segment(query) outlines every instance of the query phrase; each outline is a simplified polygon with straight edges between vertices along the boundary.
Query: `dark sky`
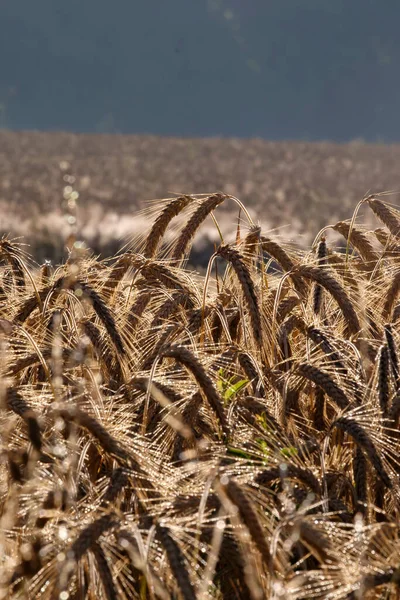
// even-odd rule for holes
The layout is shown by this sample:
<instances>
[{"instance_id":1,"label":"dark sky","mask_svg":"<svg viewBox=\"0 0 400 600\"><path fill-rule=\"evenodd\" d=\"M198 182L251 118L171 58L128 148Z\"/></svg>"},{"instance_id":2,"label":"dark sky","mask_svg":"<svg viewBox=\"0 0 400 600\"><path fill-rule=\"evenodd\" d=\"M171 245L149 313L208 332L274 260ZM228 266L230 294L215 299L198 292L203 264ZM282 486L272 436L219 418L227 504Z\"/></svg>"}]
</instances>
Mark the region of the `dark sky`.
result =
<instances>
[{"instance_id":1,"label":"dark sky","mask_svg":"<svg viewBox=\"0 0 400 600\"><path fill-rule=\"evenodd\" d=\"M184 136L256 136L271 139L330 139L341 141L362 138L372 141L400 141L400 35L400 1L393 0L114 0L0 0L0 126L16 129L63 130L94 132L148 133Z\"/></svg>"}]
</instances>

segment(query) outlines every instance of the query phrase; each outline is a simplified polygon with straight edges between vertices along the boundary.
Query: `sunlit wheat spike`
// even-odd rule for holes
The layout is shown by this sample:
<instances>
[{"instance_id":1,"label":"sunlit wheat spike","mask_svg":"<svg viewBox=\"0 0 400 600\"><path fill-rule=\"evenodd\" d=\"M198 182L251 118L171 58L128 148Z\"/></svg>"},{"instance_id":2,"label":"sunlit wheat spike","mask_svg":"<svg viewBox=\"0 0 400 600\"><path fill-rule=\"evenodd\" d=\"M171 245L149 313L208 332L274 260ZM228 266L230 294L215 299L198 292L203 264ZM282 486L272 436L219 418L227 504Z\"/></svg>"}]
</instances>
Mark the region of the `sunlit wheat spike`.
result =
<instances>
[{"instance_id":1,"label":"sunlit wheat spike","mask_svg":"<svg viewBox=\"0 0 400 600\"><path fill-rule=\"evenodd\" d=\"M108 432L106 428L93 417L80 409L75 407L70 409L62 409L58 411L60 416L67 422L74 422L87 430L96 438L103 449L107 452L121 460L126 461L131 458L128 452L122 448L116 439Z\"/></svg>"},{"instance_id":2,"label":"sunlit wheat spike","mask_svg":"<svg viewBox=\"0 0 400 600\"><path fill-rule=\"evenodd\" d=\"M9 368L8 373L11 377L19 374L23 370L40 362L40 358L36 352L28 355L15 361ZM62 359L64 364L72 358L73 350L69 348L62 348ZM45 348L42 352L42 356L45 361L51 360L52 352L51 348Z\"/></svg>"},{"instance_id":3,"label":"sunlit wheat spike","mask_svg":"<svg viewBox=\"0 0 400 600\"><path fill-rule=\"evenodd\" d=\"M373 442L368 434L362 426L356 421L348 417L340 417L332 424L331 428L336 427L342 430L352 437L356 444L358 444L364 451L375 469L377 474L387 488L392 489L392 483L383 465L382 460Z\"/></svg>"},{"instance_id":4,"label":"sunlit wheat spike","mask_svg":"<svg viewBox=\"0 0 400 600\"><path fill-rule=\"evenodd\" d=\"M389 351L386 343L380 347L379 358L378 381L379 402L383 415L386 415L389 401Z\"/></svg>"},{"instance_id":5,"label":"sunlit wheat spike","mask_svg":"<svg viewBox=\"0 0 400 600\"><path fill-rule=\"evenodd\" d=\"M317 559L321 563L326 564L331 562L337 562L337 559L334 554L332 545L328 537L327 537L315 527L305 520L301 520L299 527L299 536L301 541Z\"/></svg>"},{"instance_id":6,"label":"sunlit wheat spike","mask_svg":"<svg viewBox=\"0 0 400 600\"><path fill-rule=\"evenodd\" d=\"M273 562L266 536L266 532L261 523L255 508L246 493L238 483L230 478L226 485L223 486L229 498L239 511L241 519L248 529L255 545L259 551L268 569L272 571L272 564Z\"/></svg>"},{"instance_id":7,"label":"sunlit wheat spike","mask_svg":"<svg viewBox=\"0 0 400 600\"><path fill-rule=\"evenodd\" d=\"M140 322L142 316L152 297L152 294L150 290L145 289L139 292L135 300L129 310L128 319L127 318L128 325L132 333L136 329Z\"/></svg>"},{"instance_id":8,"label":"sunlit wheat spike","mask_svg":"<svg viewBox=\"0 0 400 600\"><path fill-rule=\"evenodd\" d=\"M123 468L119 467L112 472L110 479L109 484L104 495L102 499L102 505L105 506L109 503L114 502L117 497L123 489L128 483L128 478L126 472Z\"/></svg>"},{"instance_id":9,"label":"sunlit wheat spike","mask_svg":"<svg viewBox=\"0 0 400 600\"><path fill-rule=\"evenodd\" d=\"M23 255L20 249L14 244L5 238L0 240L0 258L5 258L8 262L10 266L12 271L15 284L17 288L23 289L25 286L25 280L24 267L26 267L23 261Z\"/></svg>"},{"instance_id":10,"label":"sunlit wheat spike","mask_svg":"<svg viewBox=\"0 0 400 600\"><path fill-rule=\"evenodd\" d=\"M264 386L260 383L260 379L259 374L249 354L245 352L239 351L238 354L238 359L239 363L245 374L251 383L253 390L254 395L263 397L265 394Z\"/></svg>"},{"instance_id":11,"label":"sunlit wheat spike","mask_svg":"<svg viewBox=\"0 0 400 600\"><path fill-rule=\"evenodd\" d=\"M306 329L307 335L315 344L319 346L324 353L329 357L329 361L334 365L338 372L347 373L347 369L343 362L342 358L340 354L335 348L325 332L315 327L311 326Z\"/></svg>"},{"instance_id":12,"label":"sunlit wheat spike","mask_svg":"<svg viewBox=\"0 0 400 600\"><path fill-rule=\"evenodd\" d=\"M153 280L157 280L168 289L179 290L182 292L186 292L189 297L192 292L191 288L187 281L184 280L182 272L177 269L171 268L166 262L146 260L141 257L136 257L132 262L140 271L140 273L144 279L148 280L149 285Z\"/></svg>"},{"instance_id":13,"label":"sunlit wheat spike","mask_svg":"<svg viewBox=\"0 0 400 600\"><path fill-rule=\"evenodd\" d=\"M348 327L351 334L359 333L360 327L359 319L351 301L340 283L324 268L314 267L307 265L299 265L294 268L293 272L307 279L313 280L327 290L335 299L342 311Z\"/></svg>"},{"instance_id":14,"label":"sunlit wheat spike","mask_svg":"<svg viewBox=\"0 0 400 600\"><path fill-rule=\"evenodd\" d=\"M260 240L261 228L258 224L253 226L251 226L244 240L243 245L243 254L249 258L254 255L257 251Z\"/></svg>"},{"instance_id":15,"label":"sunlit wheat spike","mask_svg":"<svg viewBox=\"0 0 400 600\"><path fill-rule=\"evenodd\" d=\"M39 305L39 301L43 303L46 298L49 294L53 294L59 292L62 288L65 281L65 277L60 277L52 284L39 291L38 296L35 294L24 301L19 308L17 313L14 318L14 321L22 323L26 321L31 314Z\"/></svg>"},{"instance_id":16,"label":"sunlit wheat spike","mask_svg":"<svg viewBox=\"0 0 400 600\"><path fill-rule=\"evenodd\" d=\"M278 242L265 236L261 236L261 242L264 253L265 252L277 261L284 271L288 272L293 270L296 264L296 263ZM302 280L293 273L293 283L298 292L303 296L306 292L306 286Z\"/></svg>"},{"instance_id":17,"label":"sunlit wheat spike","mask_svg":"<svg viewBox=\"0 0 400 600\"><path fill-rule=\"evenodd\" d=\"M182 259L187 249L197 230L210 213L225 200L226 195L217 193L202 201L200 205L192 215L181 232L172 250L172 258L174 261L178 261Z\"/></svg>"},{"instance_id":18,"label":"sunlit wheat spike","mask_svg":"<svg viewBox=\"0 0 400 600\"><path fill-rule=\"evenodd\" d=\"M122 381L122 372L118 361L114 361L113 355L105 341L102 337L100 330L96 326L95 324L88 320L82 322L83 329L86 335L89 339L95 351L98 358L105 366L109 374L113 376L118 381Z\"/></svg>"},{"instance_id":19,"label":"sunlit wheat spike","mask_svg":"<svg viewBox=\"0 0 400 600\"><path fill-rule=\"evenodd\" d=\"M184 292L180 292L178 291L170 298L165 301L156 312L151 323L151 328L156 328L161 326L165 320L172 317L174 313L178 311L180 307L186 308L193 308L193 302L190 296L189 296Z\"/></svg>"},{"instance_id":20,"label":"sunlit wheat spike","mask_svg":"<svg viewBox=\"0 0 400 600\"><path fill-rule=\"evenodd\" d=\"M194 200L189 196L178 196L180 197L174 198L167 203L155 220L150 231L146 237L146 244L142 254L147 258L154 258L159 244L162 239L171 220L175 217L190 204Z\"/></svg>"},{"instance_id":21,"label":"sunlit wheat spike","mask_svg":"<svg viewBox=\"0 0 400 600\"><path fill-rule=\"evenodd\" d=\"M167 345L162 349L161 356L173 358L185 366L193 374L207 401L217 417L225 436L229 434L229 429L224 410L222 401L211 379L198 359L188 348L180 345Z\"/></svg>"},{"instance_id":22,"label":"sunlit wheat spike","mask_svg":"<svg viewBox=\"0 0 400 600\"><path fill-rule=\"evenodd\" d=\"M118 521L113 513L109 513L101 516L93 521L83 528L71 546L69 551L65 556L64 562L60 566L58 576L53 589L53 598L57 598L64 590L68 589L69 579L76 565L89 550L92 549L102 535L115 527Z\"/></svg>"},{"instance_id":23,"label":"sunlit wheat spike","mask_svg":"<svg viewBox=\"0 0 400 600\"><path fill-rule=\"evenodd\" d=\"M262 327L258 301L253 281L247 265L238 250L228 245L225 245L218 248L217 254L229 262L232 266L240 283L244 299L248 309L252 326L253 335L256 342L260 347L262 343Z\"/></svg>"},{"instance_id":24,"label":"sunlit wheat spike","mask_svg":"<svg viewBox=\"0 0 400 600\"><path fill-rule=\"evenodd\" d=\"M385 322L390 322L394 305L400 290L400 270L394 273L391 279L391 281L384 295L384 302L382 310L382 317Z\"/></svg>"},{"instance_id":25,"label":"sunlit wheat spike","mask_svg":"<svg viewBox=\"0 0 400 600\"><path fill-rule=\"evenodd\" d=\"M108 513L101 516L83 528L76 539L71 546L71 550L76 561L79 561L83 556L102 535L114 527L118 521L115 514L111 513Z\"/></svg>"},{"instance_id":26,"label":"sunlit wheat spike","mask_svg":"<svg viewBox=\"0 0 400 600\"><path fill-rule=\"evenodd\" d=\"M399 389L400 384L399 377L399 366L397 352L396 344L394 339L392 327L390 324L385 324L384 328L386 340L389 352L390 365L393 376L396 389Z\"/></svg>"},{"instance_id":27,"label":"sunlit wheat spike","mask_svg":"<svg viewBox=\"0 0 400 600\"><path fill-rule=\"evenodd\" d=\"M37 415L26 401L16 389L12 388L8 388L6 392L6 404L9 409L20 416L24 420L27 425L29 438L33 446L36 450L40 451L42 446L42 435Z\"/></svg>"},{"instance_id":28,"label":"sunlit wheat spike","mask_svg":"<svg viewBox=\"0 0 400 600\"><path fill-rule=\"evenodd\" d=\"M128 270L131 263L130 259L130 255L128 253L119 257L112 267L108 277L102 289L102 292L105 297L111 297L117 286Z\"/></svg>"},{"instance_id":29,"label":"sunlit wheat spike","mask_svg":"<svg viewBox=\"0 0 400 600\"><path fill-rule=\"evenodd\" d=\"M336 382L332 378L329 374L315 366L308 363L301 363L297 365L296 370L300 375L311 381L321 388L337 405L339 408L344 409L349 405L349 400L346 395Z\"/></svg>"},{"instance_id":30,"label":"sunlit wheat spike","mask_svg":"<svg viewBox=\"0 0 400 600\"><path fill-rule=\"evenodd\" d=\"M142 364L142 371L146 371L150 370L153 364L159 356L161 351L166 345L168 343L172 342L172 339L178 328L178 325L174 323L170 323L161 331L159 336L155 339L150 351L146 356Z\"/></svg>"},{"instance_id":31,"label":"sunlit wheat spike","mask_svg":"<svg viewBox=\"0 0 400 600\"><path fill-rule=\"evenodd\" d=\"M297 296L289 296L280 302L278 306L276 320L278 324L282 322L291 312L295 307L300 305L302 300Z\"/></svg>"},{"instance_id":32,"label":"sunlit wheat spike","mask_svg":"<svg viewBox=\"0 0 400 600\"><path fill-rule=\"evenodd\" d=\"M367 265L373 266L378 261L379 257L372 244L365 233L361 230L354 226L353 226L351 231L350 242L358 251ZM340 233L344 238L348 239L350 228L350 224L344 221L340 221L331 228Z\"/></svg>"},{"instance_id":33,"label":"sunlit wheat spike","mask_svg":"<svg viewBox=\"0 0 400 600\"><path fill-rule=\"evenodd\" d=\"M170 567L179 587L180 592L185 600L196 600L196 594L190 579L185 560L179 546L172 537L168 528L157 523L156 528L157 535L161 543L165 550Z\"/></svg>"},{"instance_id":34,"label":"sunlit wheat spike","mask_svg":"<svg viewBox=\"0 0 400 600\"><path fill-rule=\"evenodd\" d=\"M285 463L284 468L278 467L274 467L260 472L255 478L255 483L266 486L275 480L282 479L286 477L296 479L302 483L318 496L321 494L321 486L314 474L309 470L291 463Z\"/></svg>"},{"instance_id":35,"label":"sunlit wheat spike","mask_svg":"<svg viewBox=\"0 0 400 600\"><path fill-rule=\"evenodd\" d=\"M117 351L122 355L125 353L125 350L121 335L117 328L113 314L99 294L90 286L82 281L76 283L76 288L81 290L90 301L97 315L103 324L111 339Z\"/></svg>"},{"instance_id":36,"label":"sunlit wheat spike","mask_svg":"<svg viewBox=\"0 0 400 600\"><path fill-rule=\"evenodd\" d=\"M91 547L91 551L95 557L97 568L100 577L106 600L118 600L120 596L114 582L111 570L105 554L100 544L96 542Z\"/></svg>"},{"instance_id":37,"label":"sunlit wheat spike","mask_svg":"<svg viewBox=\"0 0 400 600\"><path fill-rule=\"evenodd\" d=\"M264 251L276 260L285 271L289 271L293 268L295 263L292 259L279 243L263 235L262 234L261 239L262 246Z\"/></svg>"},{"instance_id":38,"label":"sunlit wheat spike","mask_svg":"<svg viewBox=\"0 0 400 600\"><path fill-rule=\"evenodd\" d=\"M314 288L313 297L313 310L316 315L320 314L322 303L323 294L320 284L316 283ZM318 244L317 251L317 257L318 265L322 265L326 263L326 257L327 253L326 240L323 236Z\"/></svg>"},{"instance_id":39,"label":"sunlit wheat spike","mask_svg":"<svg viewBox=\"0 0 400 600\"><path fill-rule=\"evenodd\" d=\"M368 468L367 461L363 452L360 446L357 446L353 463L353 471L355 488L357 501L358 503L357 510L363 514L366 514L366 509L365 504L367 500L367 486Z\"/></svg>"},{"instance_id":40,"label":"sunlit wheat spike","mask_svg":"<svg viewBox=\"0 0 400 600\"><path fill-rule=\"evenodd\" d=\"M386 226L389 230L393 236L397 237L400 231L400 219L396 211L388 206L388 205L378 198L372 196L368 201L369 206L376 215Z\"/></svg>"}]
</instances>

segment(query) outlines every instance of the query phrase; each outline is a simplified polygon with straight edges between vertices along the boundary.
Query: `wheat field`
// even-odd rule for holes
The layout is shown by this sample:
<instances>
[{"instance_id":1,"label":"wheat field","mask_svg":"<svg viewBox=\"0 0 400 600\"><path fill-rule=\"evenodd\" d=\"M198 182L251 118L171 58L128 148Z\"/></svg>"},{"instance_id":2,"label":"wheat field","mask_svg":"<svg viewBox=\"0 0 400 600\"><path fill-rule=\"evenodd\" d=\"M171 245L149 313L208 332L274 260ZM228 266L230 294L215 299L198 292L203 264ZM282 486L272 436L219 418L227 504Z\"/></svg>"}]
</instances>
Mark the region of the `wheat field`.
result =
<instances>
[{"instance_id":1,"label":"wheat field","mask_svg":"<svg viewBox=\"0 0 400 600\"><path fill-rule=\"evenodd\" d=\"M315 239L307 251L262 230L237 197L217 192L210 195L179 196L156 202L149 213L148 228L108 260L99 260L76 235L72 220L65 259L60 265L36 264L21 241L3 237L0 242L0 378L1 475L0 482L0 599L128 599L378 599L400 598L399 476L400 367L399 363L400 213L385 194L363 197L349 218L312 233ZM219 231L218 210L228 202L238 213L235 239L221 239L202 276L188 268L192 243L206 221ZM361 210L376 221L374 229L360 225ZM343 236L343 249L334 248L337 235Z\"/></svg>"}]
</instances>

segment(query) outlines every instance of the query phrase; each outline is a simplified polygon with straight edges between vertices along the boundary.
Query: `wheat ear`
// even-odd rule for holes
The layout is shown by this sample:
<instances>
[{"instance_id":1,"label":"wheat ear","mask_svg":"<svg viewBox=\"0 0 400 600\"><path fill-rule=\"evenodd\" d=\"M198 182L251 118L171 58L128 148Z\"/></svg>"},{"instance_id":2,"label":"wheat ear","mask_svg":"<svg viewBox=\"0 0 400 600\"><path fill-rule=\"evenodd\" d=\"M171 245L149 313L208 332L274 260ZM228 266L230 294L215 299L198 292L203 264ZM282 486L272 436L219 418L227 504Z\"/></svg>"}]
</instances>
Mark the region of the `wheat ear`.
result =
<instances>
[{"instance_id":1,"label":"wheat ear","mask_svg":"<svg viewBox=\"0 0 400 600\"><path fill-rule=\"evenodd\" d=\"M319 315L321 311L323 295L321 285L316 282L313 295L313 310L315 315ZM327 248L326 245L326 238L323 236L318 244L317 251L317 257L318 265L322 265L326 263Z\"/></svg>"},{"instance_id":2,"label":"wheat ear","mask_svg":"<svg viewBox=\"0 0 400 600\"><path fill-rule=\"evenodd\" d=\"M341 284L324 268L314 267L307 265L298 265L292 272L307 279L311 279L318 283L328 291L334 298L341 309L349 330L351 334L355 334L359 332L360 328L359 320L356 312L350 300Z\"/></svg>"},{"instance_id":3,"label":"wheat ear","mask_svg":"<svg viewBox=\"0 0 400 600\"><path fill-rule=\"evenodd\" d=\"M379 356L378 379L378 383L379 401L381 409L383 415L386 415L389 399L389 352L386 343L380 347Z\"/></svg>"},{"instance_id":4,"label":"wheat ear","mask_svg":"<svg viewBox=\"0 0 400 600\"><path fill-rule=\"evenodd\" d=\"M24 273L23 262L17 248L10 242L6 239L3 238L0 242L0 257L2 253L6 259L11 267L15 284L17 288L25 288L25 278Z\"/></svg>"},{"instance_id":5,"label":"wheat ear","mask_svg":"<svg viewBox=\"0 0 400 600\"><path fill-rule=\"evenodd\" d=\"M95 557L97 568L100 577L106 600L118 600L120 596L115 585L110 567L104 552L100 544L96 542L91 547L91 551Z\"/></svg>"},{"instance_id":6,"label":"wheat ear","mask_svg":"<svg viewBox=\"0 0 400 600\"><path fill-rule=\"evenodd\" d=\"M156 533L164 548L166 553L169 565L184 600L196 600L196 595L188 573L185 560L181 551L178 545L172 537L168 528L157 524L156 527Z\"/></svg>"},{"instance_id":7,"label":"wheat ear","mask_svg":"<svg viewBox=\"0 0 400 600\"><path fill-rule=\"evenodd\" d=\"M387 488L392 489L392 483L384 467L381 459L372 440L362 426L353 419L346 417L340 417L332 424L331 428L336 427L342 430L353 438L354 441L364 450L375 470L378 476Z\"/></svg>"},{"instance_id":8,"label":"wheat ear","mask_svg":"<svg viewBox=\"0 0 400 600\"><path fill-rule=\"evenodd\" d=\"M379 257L364 232L353 226L351 231L350 242L358 251L365 262L371 265L375 264L378 261ZM348 239L351 224L341 221L331 228L339 232L344 238Z\"/></svg>"},{"instance_id":9,"label":"wheat ear","mask_svg":"<svg viewBox=\"0 0 400 600\"><path fill-rule=\"evenodd\" d=\"M364 514L366 513L366 509L365 504L367 500L367 486L368 468L367 461L363 452L360 446L357 446L353 463L353 472L354 480L357 502L357 510Z\"/></svg>"},{"instance_id":10,"label":"wheat ear","mask_svg":"<svg viewBox=\"0 0 400 600\"><path fill-rule=\"evenodd\" d=\"M192 352L186 347L179 345L165 346L160 353L161 356L173 358L182 364L192 373L205 396L211 408L217 417L225 436L229 434L229 430L224 411L223 405L220 397L211 379L200 362Z\"/></svg>"},{"instance_id":11,"label":"wheat ear","mask_svg":"<svg viewBox=\"0 0 400 600\"><path fill-rule=\"evenodd\" d=\"M289 296L284 299L279 303L277 311L276 320L278 324L282 322L295 307L300 305L301 301L299 297L295 296Z\"/></svg>"},{"instance_id":12,"label":"wheat ear","mask_svg":"<svg viewBox=\"0 0 400 600\"><path fill-rule=\"evenodd\" d=\"M150 290L144 289L137 295L136 299L133 303L129 310L127 321L129 327L131 333L136 329L140 322L141 317L143 313L148 305L152 297L152 294Z\"/></svg>"},{"instance_id":13,"label":"wheat ear","mask_svg":"<svg viewBox=\"0 0 400 600\"><path fill-rule=\"evenodd\" d=\"M232 247L227 245L218 247L217 254L229 262L232 266L240 283L243 295L249 311L250 318L254 338L258 346L261 346L262 342L262 329L261 320L257 297L254 288L254 284L247 266L239 251Z\"/></svg>"},{"instance_id":14,"label":"wheat ear","mask_svg":"<svg viewBox=\"0 0 400 600\"><path fill-rule=\"evenodd\" d=\"M202 201L202 202L197 209L192 215L183 229L174 246L172 254L172 258L175 262L181 260L185 253L198 228L212 211L225 200L226 196L223 194L215 194Z\"/></svg>"},{"instance_id":15,"label":"wheat ear","mask_svg":"<svg viewBox=\"0 0 400 600\"><path fill-rule=\"evenodd\" d=\"M115 514L109 513L100 517L82 529L78 536L71 546L66 558L60 567L59 572L52 594L53 599L59 598L62 591L67 589L71 575L71 571L87 552L96 544L98 539L105 533L117 525L117 520Z\"/></svg>"},{"instance_id":16,"label":"wheat ear","mask_svg":"<svg viewBox=\"0 0 400 600\"><path fill-rule=\"evenodd\" d=\"M123 488L127 486L128 482L128 477L125 469L119 467L114 469L111 475L110 479L109 484L104 495L102 499L101 505L106 506L111 503L115 502L115 500L121 492Z\"/></svg>"},{"instance_id":17,"label":"wheat ear","mask_svg":"<svg viewBox=\"0 0 400 600\"><path fill-rule=\"evenodd\" d=\"M6 404L9 409L20 416L25 422L28 428L28 435L33 447L40 452L42 445L42 439L41 432L37 416L36 414L18 391L13 388L9 387L6 392Z\"/></svg>"},{"instance_id":18,"label":"wheat ear","mask_svg":"<svg viewBox=\"0 0 400 600\"><path fill-rule=\"evenodd\" d=\"M73 422L89 431L98 441L104 451L114 456L120 460L126 461L130 458L128 453L123 449L115 438L108 432L106 428L93 417L76 407L72 407L69 409L60 409L57 414L67 422Z\"/></svg>"},{"instance_id":19,"label":"wheat ear","mask_svg":"<svg viewBox=\"0 0 400 600\"><path fill-rule=\"evenodd\" d=\"M321 494L321 486L314 474L309 469L303 468L293 464L285 464L285 468L277 467L273 467L260 472L255 478L255 483L266 486L272 482L279 479L288 478L296 479L302 483L312 491L318 498Z\"/></svg>"},{"instance_id":20,"label":"wheat ear","mask_svg":"<svg viewBox=\"0 0 400 600\"><path fill-rule=\"evenodd\" d=\"M130 259L130 255L127 253L119 257L112 267L111 271L102 289L102 293L108 298L111 297L116 287L127 271L131 263Z\"/></svg>"},{"instance_id":21,"label":"wheat ear","mask_svg":"<svg viewBox=\"0 0 400 600\"><path fill-rule=\"evenodd\" d=\"M232 479L229 479L228 483L222 486L231 502L237 507L241 519L247 528L255 545L262 556L263 560L269 571L272 571L273 563L272 557L269 548L266 537L266 533L260 522L260 520L254 507L241 485ZM221 483L226 479L222 476Z\"/></svg>"},{"instance_id":22,"label":"wheat ear","mask_svg":"<svg viewBox=\"0 0 400 600\"><path fill-rule=\"evenodd\" d=\"M349 405L349 401L346 395L340 387L334 381L329 374L315 366L308 363L301 363L297 365L296 370L298 374L313 382L323 390L335 403L339 408L344 409Z\"/></svg>"},{"instance_id":23,"label":"wheat ear","mask_svg":"<svg viewBox=\"0 0 400 600\"><path fill-rule=\"evenodd\" d=\"M386 226L394 237L397 237L400 231L400 218L396 214L394 210L388 207L388 205L377 198L371 198L367 200L369 205L372 210L376 215Z\"/></svg>"},{"instance_id":24,"label":"wheat ear","mask_svg":"<svg viewBox=\"0 0 400 600\"><path fill-rule=\"evenodd\" d=\"M382 316L383 320L387 322L391 320L392 313L393 307L397 297L400 290L400 271L397 271L392 278L391 282L387 289L386 293L384 295L384 303L382 311Z\"/></svg>"},{"instance_id":25,"label":"wheat ear","mask_svg":"<svg viewBox=\"0 0 400 600\"><path fill-rule=\"evenodd\" d=\"M245 352L239 350L238 355L238 359L239 363L245 374L251 383L254 395L257 396L264 397L265 393L264 386L260 383L260 379L259 374L250 355Z\"/></svg>"},{"instance_id":26,"label":"wheat ear","mask_svg":"<svg viewBox=\"0 0 400 600\"><path fill-rule=\"evenodd\" d=\"M125 354L125 350L122 338L117 328L114 317L106 304L99 294L90 286L82 281L78 281L76 284L75 289L80 289L87 297L90 301L97 315L103 324L111 339L118 353L122 355Z\"/></svg>"},{"instance_id":27,"label":"wheat ear","mask_svg":"<svg viewBox=\"0 0 400 600\"><path fill-rule=\"evenodd\" d=\"M114 360L114 358L107 343L106 344L102 338L101 333L95 324L88 320L84 320L82 324L85 334L89 339L94 349L98 359L106 368L110 377L113 376L116 381L123 381L123 374L119 362Z\"/></svg>"},{"instance_id":28,"label":"wheat ear","mask_svg":"<svg viewBox=\"0 0 400 600\"><path fill-rule=\"evenodd\" d=\"M259 225L254 225L250 227L249 231L246 236L243 243L243 253L249 261L252 256L256 254L260 240L261 228Z\"/></svg>"},{"instance_id":29,"label":"wheat ear","mask_svg":"<svg viewBox=\"0 0 400 600\"><path fill-rule=\"evenodd\" d=\"M389 353L390 364L395 384L396 390L400 388L399 375L399 365L398 361L396 344L394 338L391 324L387 324L384 326L384 330Z\"/></svg>"},{"instance_id":30,"label":"wheat ear","mask_svg":"<svg viewBox=\"0 0 400 600\"><path fill-rule=\"evenodd\" d=\"M159 244L162 239L171 220L175 217L190 204L194 200L189 196L184 195L173 199L168 202L155 220L149 233L147 236L145 247L142 254L147 258L154 258Z\"/></svg>"}]
</instances>

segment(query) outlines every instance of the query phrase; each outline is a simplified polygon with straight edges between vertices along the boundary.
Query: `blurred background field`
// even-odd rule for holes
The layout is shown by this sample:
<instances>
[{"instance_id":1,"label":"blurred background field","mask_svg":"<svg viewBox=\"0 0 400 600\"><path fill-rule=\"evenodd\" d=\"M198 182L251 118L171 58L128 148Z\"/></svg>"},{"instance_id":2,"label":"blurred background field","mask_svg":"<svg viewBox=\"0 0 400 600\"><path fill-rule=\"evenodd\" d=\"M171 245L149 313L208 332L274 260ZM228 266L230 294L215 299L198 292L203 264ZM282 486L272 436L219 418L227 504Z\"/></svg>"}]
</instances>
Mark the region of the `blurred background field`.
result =
<instances>
[{"instance_id":1,"label":"blurred background field","mask_svg":"<svg viewBox=\"0 0 400 600\"><path fill-rule=\"evenodd\" d=\"M148 216L136 214L138 208L143 210L151 200L182 194L221 191L238 196L261 222L264 232L275 228L286 239L292 239L301 246L309 244L320 228L326 224L349 218L356 203L369 191L374 192L398 188L399 176L400 145L382 145L359 142L340 144L325 142L270 142L259 139L215 138L192 139L137 135L113 135L0 131L0 233L25 237L38 261L65 257L64 244L69 231L68 216L66 209L65 188L70 185L79 195L77 202L78 235L95 251L109 256L133 236L150 225ZM211 220L199 231L193 253L200 265L209 255L209 246L218 238ZM234 229L238 211L231 202L218 208L218 217L225 232ZM399 196L395 194L389 200L395 204Z\"/></svg>"}]
</instances>

